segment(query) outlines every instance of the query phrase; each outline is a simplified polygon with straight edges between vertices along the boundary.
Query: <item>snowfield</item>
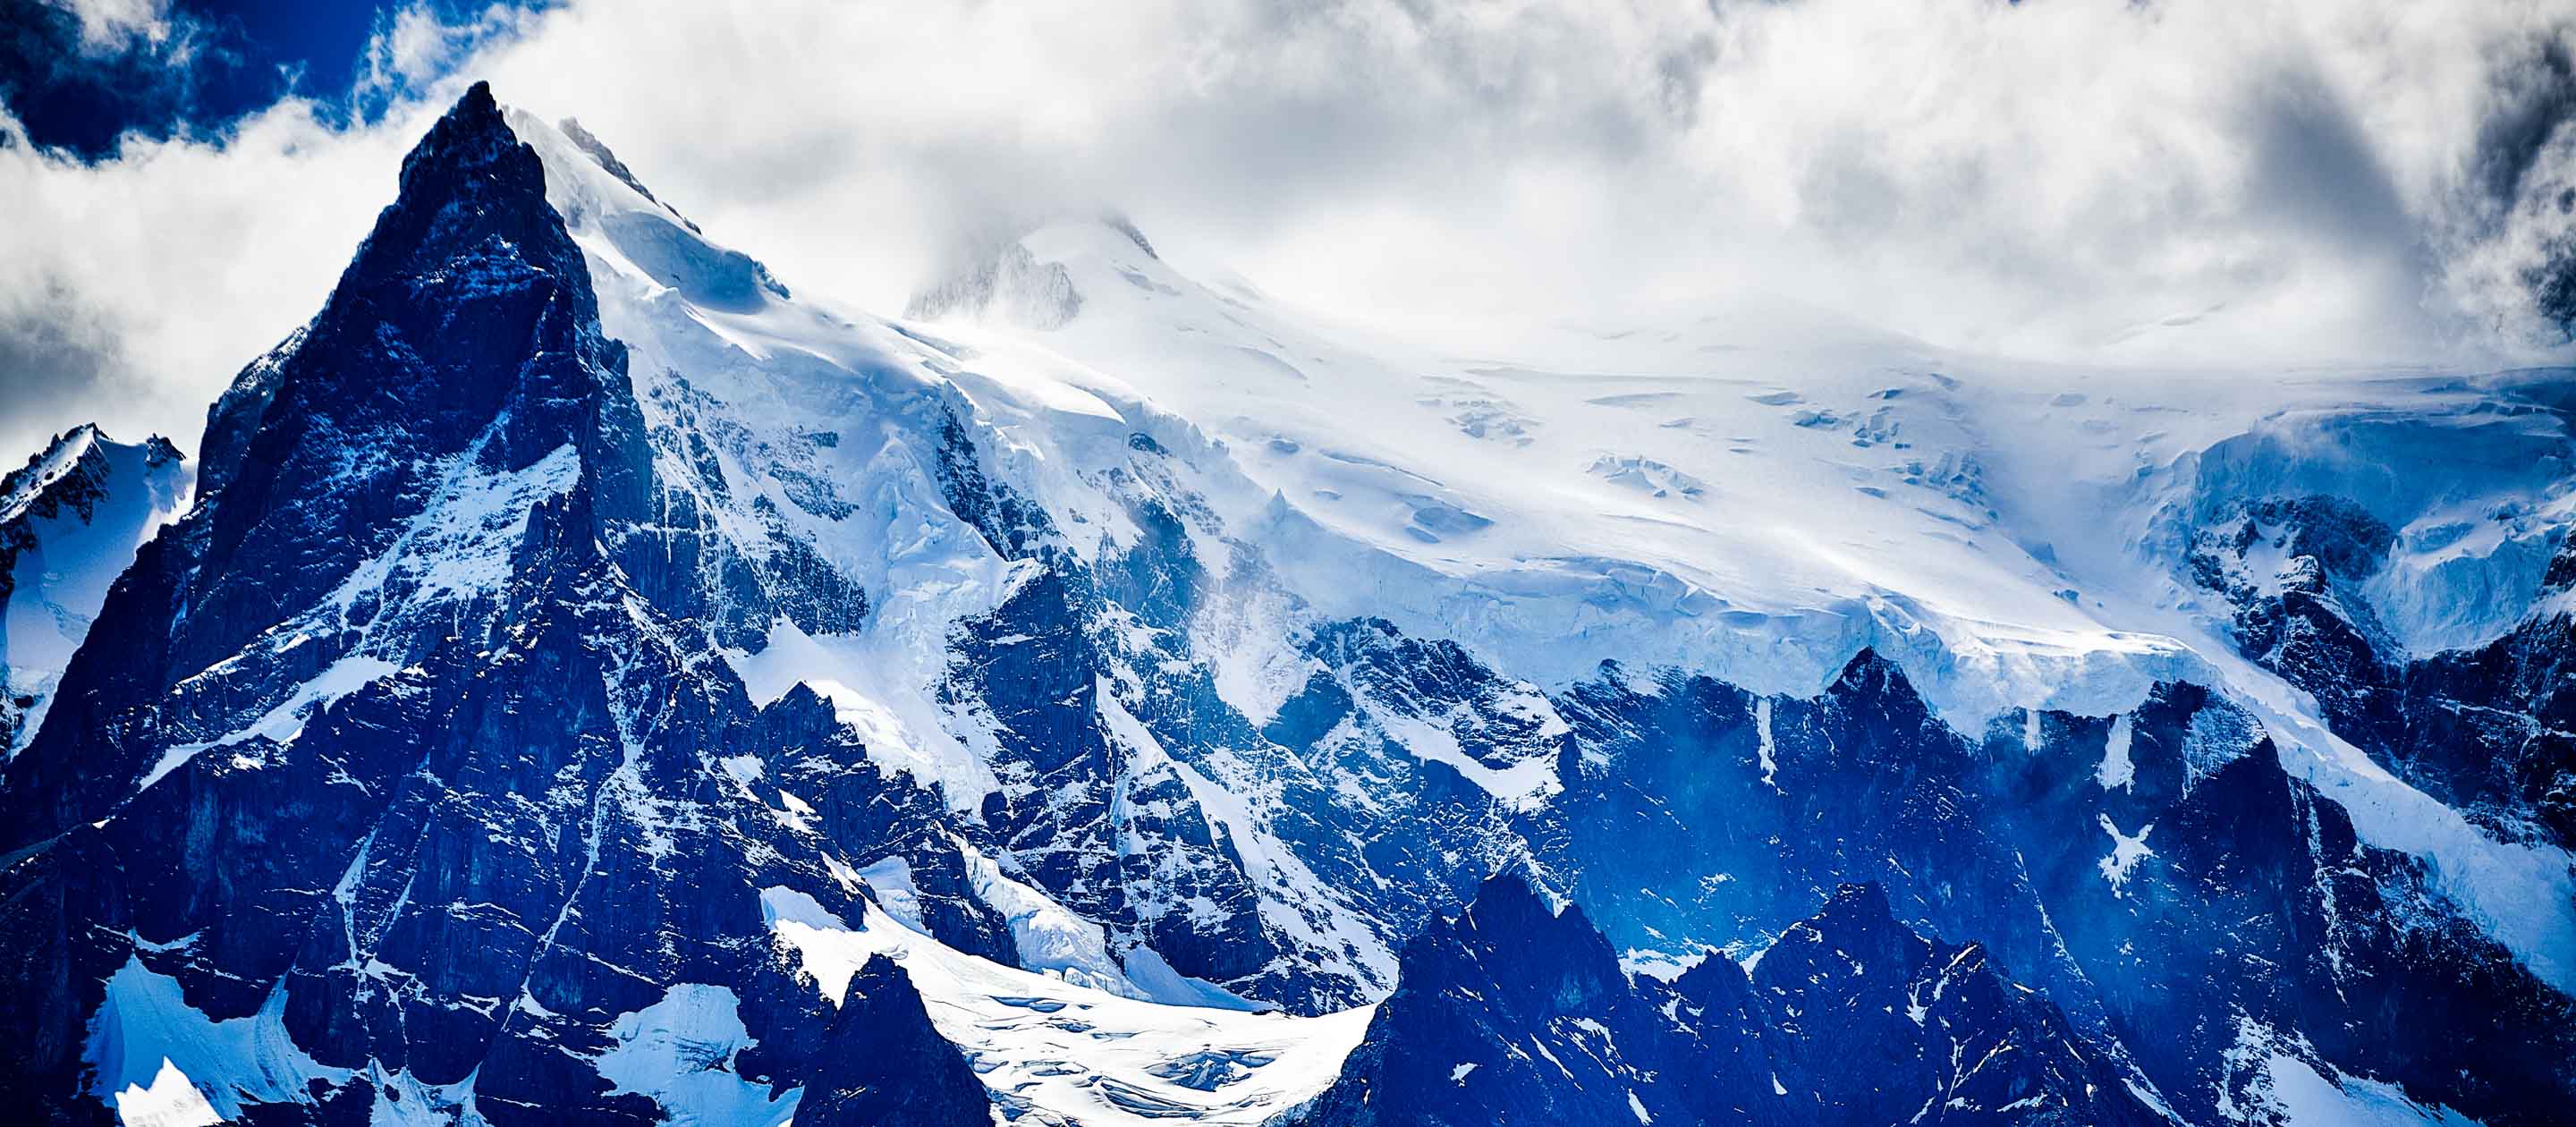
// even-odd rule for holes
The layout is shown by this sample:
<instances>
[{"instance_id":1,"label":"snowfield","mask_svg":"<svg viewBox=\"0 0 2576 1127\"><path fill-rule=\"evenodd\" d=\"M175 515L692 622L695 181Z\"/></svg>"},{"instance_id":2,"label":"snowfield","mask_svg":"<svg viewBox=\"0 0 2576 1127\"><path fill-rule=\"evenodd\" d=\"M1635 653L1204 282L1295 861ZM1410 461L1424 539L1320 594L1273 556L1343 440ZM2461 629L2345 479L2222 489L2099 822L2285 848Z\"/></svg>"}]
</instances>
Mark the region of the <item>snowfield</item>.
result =
<instances>
[{"instance_id":1,"label":"snowfield","mask_svg":"<svg viewBox=\"0 0 2576 1127\"><path fill-rule=\"evenodd\" d=\"M825 997L838 1004L849 977L873 954L887 954L907 972L941 1034L957 1045L1001 1100L1005 1116L1036 1112L1039 1122L1139 1127L1176 1118L1215 1124L1258 1125L1310 1098L1330 1083L1369 1022L1373 1006L1310 1018L1143 1001L962 955L872 909L855 928L800 894L776 888L764 893L764 904L779 944L794 955Z\"/></svg>"},{"instance_id":2,"label":"snowfield","mask_svg":"<svg viewBox=\"0 0 2576 1127\"><path fill-rule=\"evenodd\" d=\"M1250 291L1203 288L1108 222L1060 222L1024 240L1039 262L1060 262L1083 301L1081 314L1049 327L954 313L934 329L976 351L976 368L1009 389L1055 385L1119 403L1140 394L1202 427L1210 449L1251 481L1238 517L1323 614L1387 616L1412 633L1460 638L1506 667L1559 686L1590 674L1601 659L1706 670L1760 693L1810 694L1864 646L1893 658L1955 728L1972 734L2025 709L2119 716L2165 679L2221 685L2260 714L2294 770L2352 809L2367 841L2434 859L2445 887L2549 982L2576 987L2576 884L2564 849L2492 840L2328 731L2302 693L2238 655L2222 634L2229 609L2184 582L2180 536L2229 504L2282 493L2348 492L2400 535L2397 565L2373 579L2374 610L2413 653L2477 645L2559 605L2537 599L2552 547L2576 519L2576 444L2548 406L2572 374L2064 369L1949 355L1800 309L1726 309L1685 327L1534 331L1505 358L1348 349Z\"/></svg>"}]
</instances>

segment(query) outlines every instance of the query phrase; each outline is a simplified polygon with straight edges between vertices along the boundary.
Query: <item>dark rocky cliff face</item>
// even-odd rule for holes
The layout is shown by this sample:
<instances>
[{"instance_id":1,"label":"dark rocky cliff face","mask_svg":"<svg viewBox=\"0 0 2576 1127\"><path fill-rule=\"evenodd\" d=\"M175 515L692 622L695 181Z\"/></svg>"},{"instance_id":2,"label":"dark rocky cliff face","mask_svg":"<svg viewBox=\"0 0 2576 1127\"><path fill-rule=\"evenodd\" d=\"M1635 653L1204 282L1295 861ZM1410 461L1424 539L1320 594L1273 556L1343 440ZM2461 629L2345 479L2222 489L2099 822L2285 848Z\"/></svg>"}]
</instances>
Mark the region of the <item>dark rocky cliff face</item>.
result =
<instances>
[{"instance_id":1,"label":"dark rocky cliff face","mask_svg":"<svg viewBox=\"0 0 2576 1127\"><path fill-rule=\"evenodd\" d=\"M1762 957L1749 980L1738 965L1716 954L1668 984L1624 977L1605 942L1576 909L1554 914L1515 877L1491 880L1459 916L1437 922L1405 949L1402 986L1381 1007L1343 1077L1305 1110L1302 1122L1321 1124L1475 1123L1818 1124L1948 1123L2151 1124L2163 1118L2131 1092L2119 1067L2075 1034L2054 1006L1999 974L1979 946L1949 947L1924 940L1895 919L1876 886L1844 886L1815 916L1792 925Z\"/></svg>"},{"instance_id":2,"label":"dark rocky cliff face","mask_svg":"<svg viewBox=\"0 0 2576 1127\"><path fill-rule=\"evenodd\" d=\"M1933 721L1894 669L1865 654L1818 700L1763 700L1709 679L1611 674L1572 693L1567 713L1592 755L1561 803L1568 831L1561 866L1577 895L1620 945L1666 950L1678 935L1718 944L1787 934L1800 903L1830 897L1837 881L1875 881L1899 917L1946 942L1977 941L1981 957L2051 998L2079 1033L2132 1064L2187 1121L2220 1122L2249 1099L2227 1059L2243 1044L2291 1043L2302 1060L2403 1083L2411 1094L2496 1122L2546 1122L2549 1106L2528 1094L2576 1084L2555 1047L2576 1036L2576 1008L2478 931L2433 885L2419 860L2359 843L2342 808L2287 773L2254 719L2197 685L2164 685L2139 710L2113 721L2051 713L1971 742ZM2395 1012L2445 1032L2425 1042L2370 1032Z\"/></svg>"},{"instance_id":3,"label":"dark rocky cliff face","mask_svg":"<svg viewBox=\"0 0 2576 1127\"><path fill-rule=\"evenodd\" d=\"M922 844L919 803L895 798L814 715L810 693L759 712L644 595L646 558L609 550L646 511L652 476L619 346L601 336L584 263L544 198L543 170L479 86L439 123L405 164L401 190L317 320L288 348L253 367L209 428L219 467L198 510L143 550L66 679L65 708L9 770L5 929L13 983L0 1018L26 1048L0 1067L0 1085L63 1122L103 1118L116 1077L85 1078L84 1044L138 1016L142 985L165 978L203 1022L253 1024L300 1055L286 1080L233 1077L216 1106L279 1121L346 1121L392 1105L495 1122L650 1121L655 1098L612 1086L595 1063L620 1046L620 1021L691 990L753 1000L737 1017L765 1052L741 1082L796 1089L855 1025L937 1068L915 1077L925 1107L981 1108L985 1095L897 977L872 972L850 994L863 1019L838 1017L772 953L757 896L764 883L837 888L778 816L779 795L724 784L709 764L735 750L817 783L840 841L915 848L929 892L954 891L959 863ZM999 921L961 909L940 918L962 947L993 947ZM834 1061L833 1100L865 1106L870 1082Z\"/></svg>"},{"instance_id":4,"label":"dark rocky cliff face","mask_svg":"<svg viewBox=\"0 0 2576 1127\"><path fill-rule=\"evenodd\" d=\"M2576 544L2561 544L2542 580L2534 614L2485 644L2418 656L2390 636L2373 614L2363 585L2386 566L2395 534L2351 503L2322 495L2268 499L2246 506L2241 519L2202 533L2190 561L2191 578L2234 604L2236 642L2246 655L2312 695L2331 727L2398 775L2502 835L2565 846L2576 843L2576 748L2564 734L2571 709L2571 678L2563 667L2573 627L2558 599L2576 583ZM2252 575L2246 560L2266 548L2285 559L2275 576Z\"/></svg>"},{"instance_id":5,"label":"dark rocky cliff face","mask_svg":"<svg viewBox=\"0 0 2576 1127\"><path fill-rule=\"evenodd\" d=\"M920 996L891 961L879 955L862 967L849 983L849 997L829 1022L796 1114L798 1122L893 1127L982 1127L993 1122L993 1107L966 1061L931 1028Z\"/></svg>"}]
</instances>

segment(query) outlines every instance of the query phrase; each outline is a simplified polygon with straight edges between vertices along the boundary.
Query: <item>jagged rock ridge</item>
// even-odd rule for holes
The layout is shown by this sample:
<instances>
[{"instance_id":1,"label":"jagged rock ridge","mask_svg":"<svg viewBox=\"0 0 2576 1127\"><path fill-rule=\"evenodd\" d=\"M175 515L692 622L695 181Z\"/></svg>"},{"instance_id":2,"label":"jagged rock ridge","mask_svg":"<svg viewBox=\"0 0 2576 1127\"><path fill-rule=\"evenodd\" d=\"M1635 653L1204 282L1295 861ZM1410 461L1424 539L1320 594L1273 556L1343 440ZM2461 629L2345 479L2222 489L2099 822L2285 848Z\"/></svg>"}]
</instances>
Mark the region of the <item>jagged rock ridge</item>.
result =
<instances>
[{"instance_id":1,"label":"jagged rock ridge","mask_svg":"<svg viewBox=\"0 0 2576 1127\"><path fill-rule=\"evenodd\" d=\"M1747 972L1715 953L1671 982L1623 977L1608 946L1576 908L1553 913L1517 877L1490 880L1461 914L1435 924L1406 948L1402 986L1380 1009L1342 1078L1305 1110L1301 1122L1320 1124L1449 1123L1877 1124L1894 1122L2144 1124L2164 1121L2113 1056L2079 1039L2052 1005L1998 973L1982 948L1927 942L1897 921L1876 885L1842 886L1817 914L1790 927Z\"/></svg>"}]
</instances>

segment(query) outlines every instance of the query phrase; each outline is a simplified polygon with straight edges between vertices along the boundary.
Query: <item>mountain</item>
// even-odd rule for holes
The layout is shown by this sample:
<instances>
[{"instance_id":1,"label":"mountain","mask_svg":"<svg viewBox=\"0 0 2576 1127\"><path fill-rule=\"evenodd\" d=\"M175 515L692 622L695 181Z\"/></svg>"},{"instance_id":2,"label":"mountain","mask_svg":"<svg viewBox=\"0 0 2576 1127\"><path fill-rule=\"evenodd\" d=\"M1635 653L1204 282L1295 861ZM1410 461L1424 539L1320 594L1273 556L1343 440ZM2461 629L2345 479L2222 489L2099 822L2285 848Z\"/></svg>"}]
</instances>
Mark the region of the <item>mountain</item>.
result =
<instances>
[{"instance_id":1,"label":"mountain","mask_svg":"<svg viewBox=\"0 0 2576 1127\"><path fill-rule=\"evenodd\" d=\"M497 1121L630 1116L657 1106L781 1107L763 1080L812 1076L832 1013L769 956L758 890L795 863L836 903L849 899L756 781L755 714L736 679L703 677L713 598L767 617L778 567L816 566L774 548L757 561L659 502L625 348L602 334L587 264L545 196L544 168L479 87L405 161L401 189L318 316L286 348L250 368L209 424L206 487L191 513L147 544L100 612L100 624L66 671L56 709L9 770L12 981L4 1017L25 1040L0 1085L69 1121L188 1093L227 1118L267 1104L308 1120L405 1110ZM797 589L817 624L857 610L811 583ZM702 1053L709 1029L759 1062ZM702 561L725 587L682 586Z\"/></svg>"},{"instance_id":2,"label":"mountain","mask_svg":"<svg viewBox=\"0 0 2576 1127\"><path fill-rule=\"evenodd\" d=\"M2566 592L2576 581L2576 543L2532 526L2531 517L2507 501L2407 541L2371 511L2331 495L2310 494L2247 499L2197 527L2190 564L2195 580L2233 606L2233 635L2243 653L2314 697L2327 724L2389 769L2503 837L2542 840L2561 847L2576 843L2576 747L2563 734L2576 681L2560 668L2571 630ZM2521 569L2519 590L2460 592L2462 601L2528 606L2530 610L2499 633L2482 630L2472 644L2432 649L2384 622L2380 605L2396 594L2381 578L2406 566L2406 557L2447 552L2465 537L2501 541L2534 561ZM2566 464L2560 451L2527 450L2542 472L2563 473ZM2504 430L2521 420L2507 420L2481 429ZM2503 451L2518 444L2481 437Z\"/></svg>"},{"instance_id":3,"label":"mountain","mask_svg":"<svg viewBox=\"0 0 2576 1127\"><path fill-rule=\"evenodd\" d=\"M818 1053L821 1063L797 1104L797 1115L806 1122L883 1124L889 1127L976 1127L993 1122L991 1107L981 1083L960 1053L931 1026L919 994L889 959L879 954L860 969L845 988L844 1001L830 1020Z\"/></svg>"},{"instance_id":4,"label":"mountain","mask_svg":"<svg viewBox=\"0 0 2576 1127\"><path fill-rule=\"evenodd\" d=\"M190 469L175 446L156 436L139 445L118 443L88 424L62 434L20 468L0 478L0 704L0 752L11 757L42 722L59 679L108 596L108 590L144 540L186 506L191 483Z\"/></svg>"},{"instance_id":5,"label":"mountain","mask_svg":"<svg viewBox=\"0 0 2576 1127\"><path fill-rule=\"evenodd\" d=\"M1607 942L1576 909L1554 912L1522 880L1508 875L1489 879L1463 911L1436 921L1404 948L1398 988L1379 1008L1342 1074L1304 1113L1308 1122L1343 1124L1404 1123L1680 1123L1704 1121L1707 1099L1738 1099L1765 1073L1741 1067L1720 1073L1694 1057L1679 1025L1627 980Z\"/></svg>"},{"instance_id":6,"label":"mountain","mask_svg":"<svg viewBox=\"0 0 2576 1127\"><path fill-rule=\"evenodd\" d=\"M1792 309L1747 308L1647 333L1548 329L1467 360L1325 331L1247 287L1195 282L1125 220L1071 219L988 244L896 321L841 308L708 237L589 132L504 107L477 85L427 133L324 306L213 404L185 514L150 522L0 779L0 945L8 953L0 1085L46 1121L809 1122L1269 1123L1559 1118L1583 1122L1995 1120L2278 1124L2421 1115L2542 1124L2576 1087L2576 880L2528 755L2409 728L2513 782L2481 792L2364 738L2292 654L2348 650L2261 641L2271 574L2307 574L2375 654L2437 664L2504 643L2542 681L2558 648L2549 565L2568 525L2559 383L2527 374L2272 382L1986 368ZM2423 682L2421 718L2518 692L2474 660Z\"/></svg>"},{"instance_id":7,"label":"mountain","mask_svg":"<svg viewBox=\"0 0 2576 1127\"><path fill-rule=\"evenodd\" d=\"M1930 943L1897 921L1876 885L1842 886L1816 915L1792 925L1747 971L1716 953L1667 983L1623 977L1607 943L1576 908L1553 912L1517 877L1491 879L1458 917L1437 922L1406 947L1399 990L1381 1005L1340 1079L1303 1112L1310 1123L1882 1124L1899 1122L2151 1124L2166 1118L2108 1053L2084 1044L2053 1005L1998 973L1981 946Z\"/></svg>"}]
</instances>

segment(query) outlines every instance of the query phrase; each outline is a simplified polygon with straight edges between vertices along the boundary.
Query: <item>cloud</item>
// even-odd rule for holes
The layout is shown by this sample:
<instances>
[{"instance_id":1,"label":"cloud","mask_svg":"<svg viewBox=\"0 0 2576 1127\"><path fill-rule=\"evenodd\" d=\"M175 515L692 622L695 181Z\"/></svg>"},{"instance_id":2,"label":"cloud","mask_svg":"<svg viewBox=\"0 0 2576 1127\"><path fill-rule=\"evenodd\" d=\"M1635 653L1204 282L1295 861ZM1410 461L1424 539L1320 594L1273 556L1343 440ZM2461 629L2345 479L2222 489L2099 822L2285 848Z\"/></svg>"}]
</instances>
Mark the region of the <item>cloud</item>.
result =
<instances>
[{"instance_id":1,"label":"cloud","mask_svg":"<svg viewBox=\"0 0 2576 1127\"><path fill-rule=\"evenodd\" d=\"M51 126L35 140L94 153L113 147L121 122L138 119L164 121L183 120L211 77L238 64L220 34L201 21L176 13L162 0L53 0L0 5L0 105L13 105ZM24 128L11 132L26 141Z\"/></svg>"},{"instance_id":2,"label":"cloud","mask_svg":"<svg viewBox=\"0 0 2576 1127\"><path fill-rule=\"evenodd\" d=\"M159 432L193 448L207 404L235 372L315 312L378 209L391 199L400 155L427 120L415 115L358 131L329 127L306 103L290 102L241 122L221 140L127 138L114 159L93 163L19 142L0 146L0 195L17 215L44 218L0 226L0 448L19 451L72 424L96 420L122 439Z\"/></svg>"},{"instance_id":3,"label":"cloud","mask_svg":"<svg viewBox=\"0 0 2576 1127\"><path fill-rule=\"evenodd\" d=\"M435 87L438 81L451 76L457 64L477 51L514 38L528 27L534 13L515 4L495 3L452 20L419 0L382 11L362 52L348 101L360 117L378 114Z\"/></svg>"},{"instance_id":4,"label":"cloud","mask_svg":"<svg viewBox=\"0 0 2576 1127\"><path fill-rule=\"evenodd\" d=\"M71 13L79 22L82 44L99 53L129 49L139 43L167 42L182 25L174 25L168 0L52 0L53 4Z\"/></svg>"},{"instance_id":5,"label":"cloud","mask_svg":"<svg viewBox=\"0 0 2576 1127\"><path fill-rule=\"evenodd\" d=\"M52 284L31 292L12 292L0 299L0 382L0 393L6 393L15 415L80 417L93 403L117 399L143 391L120 356L121 336L117 326L63 285ZM13 442L8 448L16 454L31 443Z\"/></svg>"},{"instance_id":6,"label":"cloud","mask_svg":"<svg viewBox=\"0 0 2576 1127\"><path fill-rule=\"evenodd\" d=\"M93 168L0 151L0 185L76 234L0 233L0 287L62 287L115 329L116 365L193 403L312 309L390 187L400 151L467 75L491 78L501 97L550 117L578 115L661 196L798 288L890 312L956 246L1047 215L1126 211L1182 266L1230 266L1278 296L1340 318L1456 343L1534 319L1618 329L1743 289L1776 292L1949 347L2078 362L2273 365L2405 361L2487 365L2561 354L2576 293L2576 11L2527 0L2436 7L2393 0L2159 0L1670 2L1161 0L1094 7L1002 0L966 4L574 2L537 13L397 14L381 28L358 92L370 123L336 130L290 100L218 143L141 146Z\"/></svg>"},{"instance_id":7,"label":"cloud","mask_svg":"<svg viewBox=\"0 0 2576 1127\"><path fill-rule=\"evenodd\" d=\"M957 228L1050 211L1126 210L1176 254L1222 260L1287 298L1385 326L1546 318L1597 322L1738 287L1777 290L1943 344L2048 357L2272 363L2516 353L2548 336L2497 325L2493 309L2534 306L2526 262L2546 217L2509 218L2544 178L2567 161L2547 145L2563 132L2576 13L2540 4L2425 5L2307 0L2250 10L2216 0L1867 3L1278 3L1221 1L1074 10L1039 4L796 6L787 11L572 6L482 60L508 98L583 117L656 187L793 278L889 308Z\"/></svg>"}]
</instances>

